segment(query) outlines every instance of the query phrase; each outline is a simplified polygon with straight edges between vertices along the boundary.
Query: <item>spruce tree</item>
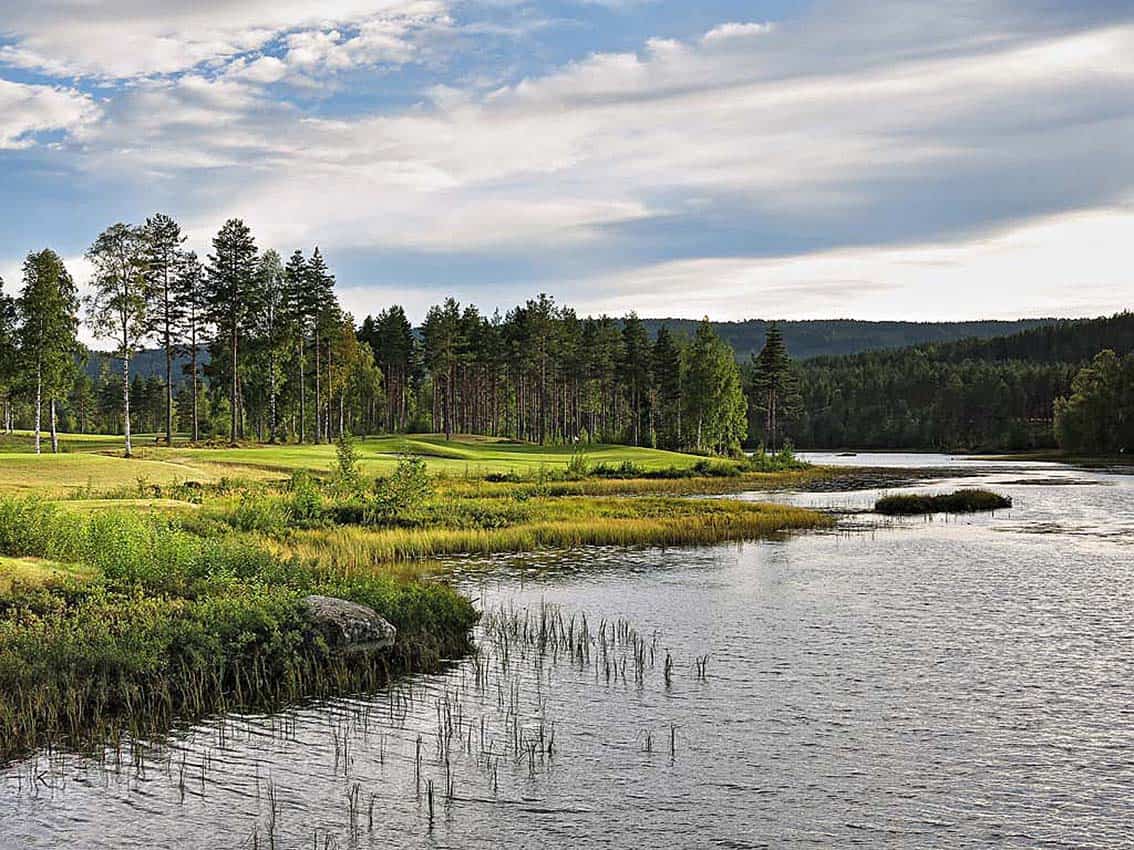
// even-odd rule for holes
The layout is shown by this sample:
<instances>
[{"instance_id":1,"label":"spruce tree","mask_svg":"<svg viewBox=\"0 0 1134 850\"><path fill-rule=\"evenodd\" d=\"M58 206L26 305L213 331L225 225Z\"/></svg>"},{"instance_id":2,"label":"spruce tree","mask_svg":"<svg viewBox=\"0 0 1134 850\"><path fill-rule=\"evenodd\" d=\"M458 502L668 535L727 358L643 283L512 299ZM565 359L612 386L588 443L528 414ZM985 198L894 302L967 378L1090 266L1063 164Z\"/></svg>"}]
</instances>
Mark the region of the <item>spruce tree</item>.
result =
<instances>
[{"instance_id":1,"label":"spruce tree","mask_svg":"<svg viewBox=\"0 0 1134 850\"><path fill-rule=\"evenodd\" d=\"M213 252L210 256L205 291L209 317L216 330L218 347L223 346L228 357L230 416L230 443L235 445L241 432L240 375L240 340L248 319L250 302L254 292L257 269L257 247L248 227L240 219L229 219L213 239Z\"/></svg>"},{"instance_id":2,"label":"spruce tree","mask_svg":"<svg viewBox=\"0 0 1134 850\"><path fill-rule=\"evenodd\" d=\"M122 361L122 381L124 448L126 457L132 456L130 403L130 363L149 329L149 296L144 235L139 228L119 223L106 229L89 248L86 255L96 271L92 280L92 292L86 297L86 308L91 329L96 337L111 340L115 343L115 355Z\"/></svg>"},{"instance_id":3,"label":"spruce tree","mask_svg":"<svg viewBox=\"0 0 1134 850\"><path fill-rule=\"evenodd\" d=\"M779 427L783 421L799 412L800 400L798 382L780 330L776 323L772 322L768 327L765 344L759 354L754 356L752 364L751 403L754 409L764 415L764 432L772 452L776 450Z\"/></svg>"}]
</instances>

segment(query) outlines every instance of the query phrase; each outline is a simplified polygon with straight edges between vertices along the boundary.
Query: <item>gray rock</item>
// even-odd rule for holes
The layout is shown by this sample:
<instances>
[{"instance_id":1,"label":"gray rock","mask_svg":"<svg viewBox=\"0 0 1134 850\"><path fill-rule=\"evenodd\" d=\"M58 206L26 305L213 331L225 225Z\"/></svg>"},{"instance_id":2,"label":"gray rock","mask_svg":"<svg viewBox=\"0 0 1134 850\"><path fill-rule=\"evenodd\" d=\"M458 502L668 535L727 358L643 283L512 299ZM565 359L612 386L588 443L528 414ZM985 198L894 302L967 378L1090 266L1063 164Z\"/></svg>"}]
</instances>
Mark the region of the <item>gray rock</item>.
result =
<instances>
[{"instance_id":1,"label":"gray rock","mask_svg":"<svg viewBox=\"0 0 1134 850\"><path fill-rule=\"evenodd\" d=\"M312 594L304 599L314 629L325 638L330 646L345 652L367 652L388 649L394 645L396 628L371 608L343 599Z\"/></svg>"}]
</instances>

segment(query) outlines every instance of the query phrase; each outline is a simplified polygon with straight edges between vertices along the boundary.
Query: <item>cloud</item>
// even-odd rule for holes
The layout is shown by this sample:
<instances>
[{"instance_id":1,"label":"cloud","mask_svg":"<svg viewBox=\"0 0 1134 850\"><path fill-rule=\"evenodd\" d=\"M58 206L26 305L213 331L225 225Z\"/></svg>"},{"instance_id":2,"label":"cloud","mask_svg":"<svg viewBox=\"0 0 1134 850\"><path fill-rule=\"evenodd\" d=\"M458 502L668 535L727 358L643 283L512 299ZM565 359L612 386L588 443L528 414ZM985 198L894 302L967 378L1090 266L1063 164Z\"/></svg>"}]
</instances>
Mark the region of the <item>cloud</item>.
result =
<instances>
[{"instance_id":1,"label":"cloud","mask_svg":"<svg viewBox=\"0 0 1134 850\"><path fill-rule=\"evenodd\" d=\"M785 76L773 58L814 49L807 32L733 27L728 38L648 41L641 53L600 54L486 93L452 86L435 89L431 99L399 113L301 119L285 102L265 103L243 88L224 91L244 107L215 106L215 129L193 133L186 114L208 115L202 94L169 89L172 106L122 110L120 136L135 139L132 122L141 119L148 146L132 155L173 170L192 162L248 168L246 189L224 213L242 211L275 231L352 246L490 248L515 240L536 244L625 237L627 222L681 220L694 232L712 224L759 234L767 229L824 232L830 242L924 238L925 231L982 228L1018 218L1111 202L1134 187L1134 162L1114 155L1134 137L1134 26L1115 26L1022 40L1015 37L948 54L904 49L880 63L877 46L866 47L856 68L828 69L822 56L806 71ZM332 38L311 55L325 56L344 42Z\"/></svg>"},{"instance_id":2,"label":"cloud","mask_svg":"<svg viewBox=\"0 0 1134 850\"><path fill-rule=\"evenodd\" d=\"M71 21L62 0L49 0L42 21L19 13L9 26L17 36L1 58L27 50L70 73L142 77L110 92L98 119L75 125L71 155L93 178L134 186L143 199L160 183L182 205L174 211L201 241L232 214L247 218L262 242L286 248L318 242L328 251L432 254L438 268L460 276L459 257L524 258L542 280L564 280L567 268L601 284L610 304L634 296L661 312L744 311L764 284L771 302L822 312L921 310L903 294L920 291L936 309L952 309L947 299L917 287L969 262L976 276L1017 266L1030 275L1027 251L1005 249L997 267L983 234L1031 233L1032 221L1063 221L1051 238L1082 235L1068 223L1094 211L1108 216L1134 196L1134 20L1100 5L969 0L954 14L927 0L819 3L806 17L770 23L737 17L680 38L641 38L639 49L591 53L487 88L478 74L430 76L411 96L383 99L361 88L335 100L339 79L368 82L372 71L423 59L432 34L476 33L468 3L457 16L439 2L333 0L317 7L291 0L179 4L118 0L82 6ZM124 40L112 50L89 34L118 25ZM1075 298L1104 302L1085 282Z\"/></svg>"},{"instance_id":3,"label":"cloud","mask_svg":"<svg viewBox=\"0 0 1134 850\"><path fill-rule=\"evenodd\" d=\"M352 50L372 57L381 42L382 21L391 15L419 21L424 15L440 15L439 4L428 0L323 0L316 4L303 0L202 0L190 4L176 0L108 0L96 3L75 3L70 0L45 0L6 9L0 29L12 43L0 47L0 62L55 75L120 79L181 73L207 63L224 62L266 47L281 36L296 32L332 32L341 27L358 27L360 35L345 41L359 41Z\"/></svg>"},{"instance_id":4,"label":"cloud","mask_svg":"<svg viewBox=\"0 0 1134 850\"><path fill-rule=\"evenodd\" d=\"M51 86L15 83L0 78L0 146L0 150L26 148L35 144L39 134L53 132L71 133L96 119L99 110L90 97L75 91Z\"/></svg>"},{"instance_id":5,"label":"cloud","mask_svg":"<svg viewBox=\"0 0 1134 850\"><path fill-rule=\"evenodd\" d=\"M633 309L644 315L670 315L674 304L682 304L682 315L728 320L753 316L791 318L865 315L878 320L954 320L1032 316L1108 314L1130 308L1129 240L1134 228L1134 204L1124 207L1055 216L959 241L842 249L797 256L709 258L662 263L597 278L578 285L573 302L589 311L621 314Z\"/></svg>"}]
</instances>

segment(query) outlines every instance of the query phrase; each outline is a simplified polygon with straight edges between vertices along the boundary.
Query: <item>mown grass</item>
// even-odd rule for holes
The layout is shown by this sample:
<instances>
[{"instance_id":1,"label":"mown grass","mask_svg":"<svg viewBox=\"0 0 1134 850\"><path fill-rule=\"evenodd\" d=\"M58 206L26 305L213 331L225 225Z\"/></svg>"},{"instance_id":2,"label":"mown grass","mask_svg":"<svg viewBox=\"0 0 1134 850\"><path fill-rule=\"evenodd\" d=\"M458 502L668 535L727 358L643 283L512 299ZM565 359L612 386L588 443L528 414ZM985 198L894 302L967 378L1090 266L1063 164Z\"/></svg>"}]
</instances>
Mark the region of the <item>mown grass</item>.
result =
<instances>
[{"instance_id":1,"label":"mown grass","mask_svg":"<svg viewBox=\"0 0 1134 850\"><path fill-rule=\"evenodd\" d=\"M31 435L23 432L3 439L7 449L0 457L0 492L35 492L58 496L86 491L98 495L146 484L167 485L180 481L214 482L226 476L263 480L281 480L300 470L328 472L335 466L336 452L334 445L251 445L236 447L192 447L185 444L167 448L143 437L135 440L135 458L121 457L122 438L102 435L62 435L62 455L31 455ZM510 440L467 436L446 440L440 435L397 435L356 440L360 471L369 477L392 473L400 457L410 454L424 458L431 474L457 479L479 479L493 475L522 479L546 477L566 471L579 451L574 446L540 446ZM623 465L647 473L687 470L706 459L695 455L631 446L597 444L584 447L588 464L597 469L617 469Z\"/></svg>"},{"instance_id":2,"label":"mown grass","mask_svg":"<svg viewBox=\"0 0 1134 850\"><path fill-rule=\"evenodd\" d=\"M875 502L875 512L887 515L922 515L936 513L967 513L1011 508L1012 503L1011 499L987 490L977 489L962 489L952 493L932 495L914 494L899 494L884 496Z\"/></svg>"}]
</instances>

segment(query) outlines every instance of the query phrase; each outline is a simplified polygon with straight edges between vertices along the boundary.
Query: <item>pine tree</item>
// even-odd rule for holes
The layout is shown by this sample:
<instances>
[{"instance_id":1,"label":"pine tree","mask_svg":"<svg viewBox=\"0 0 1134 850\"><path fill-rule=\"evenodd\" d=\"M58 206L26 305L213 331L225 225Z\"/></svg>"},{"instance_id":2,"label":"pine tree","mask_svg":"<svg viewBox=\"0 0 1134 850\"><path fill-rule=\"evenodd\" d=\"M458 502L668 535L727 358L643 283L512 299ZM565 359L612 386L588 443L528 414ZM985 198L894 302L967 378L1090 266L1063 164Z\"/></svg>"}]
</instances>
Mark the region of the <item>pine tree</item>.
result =
<instances>
[{"instance_id":1,"label":"pine tree","mask_svg":"<svg viewBox=\"0 0 1134 850\"><path fill-rule=\"evenodd\" d=\"M752 362L751 405L764 416L764 433L769 442L769 448L775 452L780 423L798 413L801 402L797 379L780 330L774 321L768 327L765 344L759 354L754 357Z\"/></svg>"},{"instance_id":2,"label":"pine tree","mask_svg":"<svg viewBox=\"0 0 1134 850\"><path fill-rule=\"evenodd\" d=\"M658 330L652 350L652 369L653 387L661 446L668 449L679 449L682 445L681 422L682 394L682 362L681 349L666 326L662 325Z\"/></svg>"},{"instance_id":3,"label":"pine tree","mask_svg":"<svg viewBox=\"0 0 1134 850\"><path fill-rule=\"evenodd\" d=\"M331 348L326 344L338 327L340 315L334 293L334 280L317 245L307 265L306 276L306 302L314 333L315 369L315 396L316 430L315 439L317 443L330 439L330 406L323 389L327 382L323 373L324 367L328 373L333 368Z\"/></svg>"},{"instance_id":4,"label":"pine tree","mask_svg":"<svg viewBox=\"0 0 1134 850\"><path fill-rule=\"evenodd\" d=\"M209 317L217 332L217 347L223 346L227 355L230 384L230 442L235 445L241 433L240 372L240 338L247 322L250 301L254 291L257 268L257 247L249 229L240 219L230 219L222 227L213 241L213 252L210 256L205 290Z\"/></svg>"},{"instance_id":5,"label":"pine tree","mask_svg":"<svg viewBox=\"0 0 1134 850\"><path fill-rule=\"evenodd\" d=\"M620 374L630 411L631 425L630 439L633 445L641 445L641 425L643 417L643 406L645 402L650 380L650 344L645 328L635 312L631 312L623 321Z\"/></svg>"},{"instance_id":6,"label":"pine tree","mask_svg":"<svg viewBox=\"0 0 1134 850\"><path fill-rule=\"evenodd\" d=\"M50 404L53 451L59 451L55 426L55 399L65 391L66 380L73 369L79 346L76 338L78 323L78 300L76 287L61 258L53 251L46 249L38 253L28 254L23 267L23 287L16 304L19 325L18 336L21 359L26 370L34 375L35 397L35 453L41 454L42 406L45 395Z\"/></svg>"},{"instance_id":7,"label":"pine tree","mask_svg":"<svg viewBox=\"0 0 1134 850\"><path fill-rule=\"evenodd\" d=\"M290 257L284 270L285 304L287 315L287 324L291 334L296 351L295 363L297 375L299 411L297 432L300 444L306 441L306 395L305 380L306 358L306 341L310 328L313 309L308 288L307 263L301 251L297 250Z\"/></svg>"},{"instance_id":8,"label":"pine tree","mask_svg":"<svg viewBox=\"0 0 1134 850\"><path fill-rule=\"evenodd\" d=\"M181 341L181 333L186 311L186 304L179 296L179 278L183 261L182 246L186 238L177 222L165 215L158 213L146 220L142 233L145 243L148 290L151 300L149 330L165 353L165 441L167 446L172 446L174 401L173 362Z\"/></svg>"},{"instance_id":9,"label":"pine tree","mask_svg":"<svg viewBox=\"0 0 1134 850\"><path fill-rule=\"evenodd\" d=\"M259 347L263 354L269 409L269 442L276 442L279 437L279 421L278 410L279 390L283 377L283 369L288 341L287 336L287 289L284 270L278 252L268 249L261 257L257 278L252 325L259 338Z\"/></svg>"},{"instance_id":10,"label":"pine tree","mask_svg":"<svg viewBox=\"0 0 1134 850\"><path fill-rule=\"evenodd\" d=\"M99 236L85 254L95 269L91 293L86 300L88 319L95 337L113 340L116 346L115 354L122 362L123 417L125 456L132 456L130 405L130 362L149 329L147 267L143 234L139 228L120 223L111 226Z\"/></svg>"},{"instance_id":11,"label":"pine tree","mask_svg":"<svg viewBox=\"0 0 1134 850\"><path fill-rule=\"evenodd\" d=\"M189 353L190 361L187 368L189 377L189 399L191 413L188 422L191 440L197 442L200 438L200 377L199 358L201 342L207 334L207 317L208 309L205 271L194 252L185 252L181 256L175 280L176 296L182 307L183 336Z\"/></svg>"}]
</instances>

